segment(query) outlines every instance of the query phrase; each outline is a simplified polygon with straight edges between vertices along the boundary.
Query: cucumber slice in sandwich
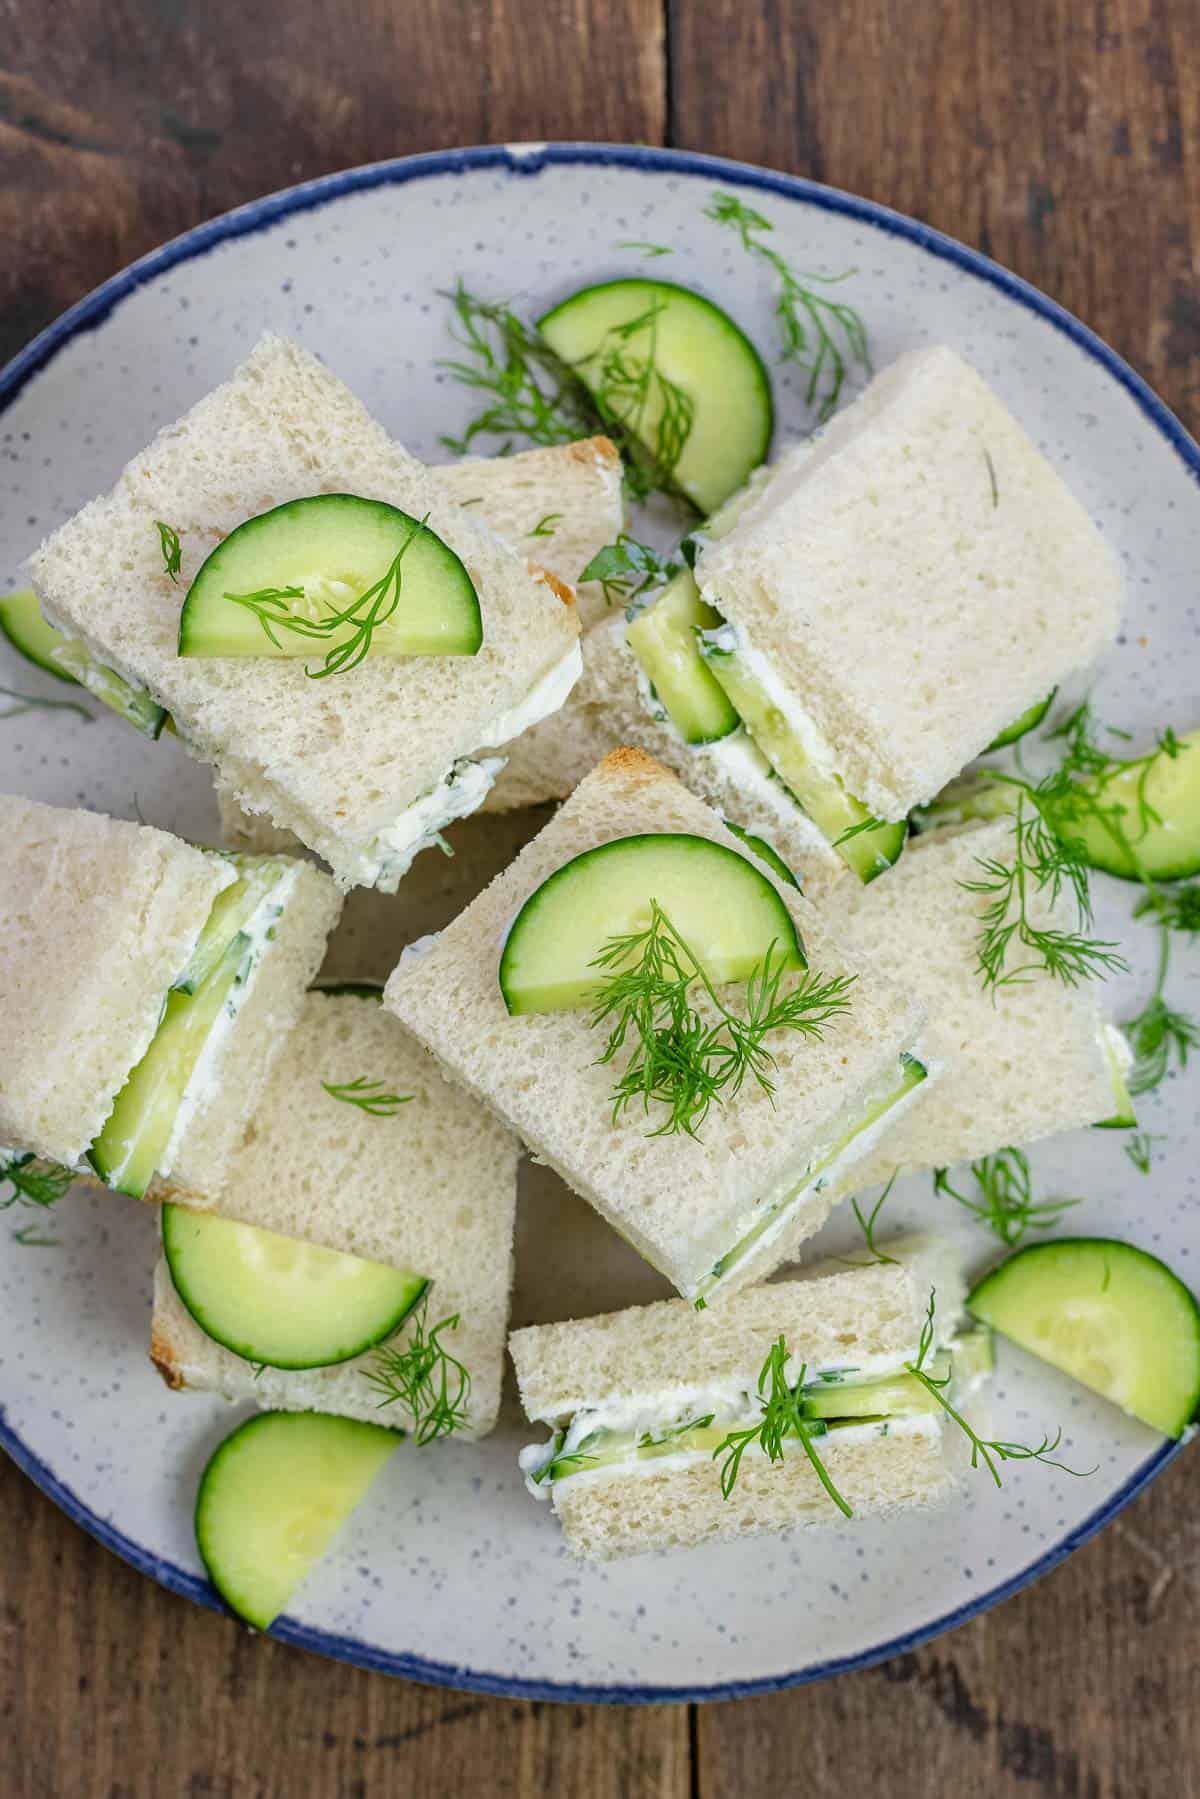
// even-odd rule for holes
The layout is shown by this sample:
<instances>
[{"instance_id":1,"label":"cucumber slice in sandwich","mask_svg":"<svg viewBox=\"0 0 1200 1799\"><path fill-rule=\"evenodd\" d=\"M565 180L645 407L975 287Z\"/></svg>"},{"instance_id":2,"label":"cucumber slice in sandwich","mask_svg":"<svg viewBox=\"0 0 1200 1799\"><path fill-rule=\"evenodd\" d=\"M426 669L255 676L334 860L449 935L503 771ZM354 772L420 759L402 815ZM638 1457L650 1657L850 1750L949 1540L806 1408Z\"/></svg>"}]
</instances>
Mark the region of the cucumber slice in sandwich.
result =
<instances>
[{"instance_id":1,"label":"cucumber slice in sandwich","mask_svg":"<svg viewBox=\"0 0 1200 1799\"><path fill-rule=\"evenodd\" d=\"M162 1244L176 1292L198 1325L212 1339L252 1363L283 1369L306 1369L346 1362L394 1334L429 1287L423 1276L308 1243L218 1215L168 1203L162 1210Z\"/></svg>"},{"instance_id":2,"label":"cucumber slice in sandwich","mask_svg":"<svg viewBox=\"0 0 1200 1799\"><path fill-rule=\"evenodd\" d=\"M226 855L222 857L239 867L240 878L218 895L186 967L174 984L174 989L192 995L217 968L234 940L249 924L266 898L279 885L285 867L278 860Z\"/></svg>"},{"instance_id":3,"label":"cucumber slice in sandwich","mask_svg":"<svg viewBox=\"0 0 1200 1799\"><path fill-rule=\"evenodd\" d=\"M619 422L643 446L656 469L703 514L712 513L737 491L766 456L773 428L772 390L765 366L748 338L724 311L695 292L673 283L633 278L586 287L539 318L538 329L551 350L576 373L591 392L602 414Z\"/></svg>"},{"instance_id":4,"label":"cucumber slice in sandwich","mask_svg":"<svg viewBox=\"0 0 1200 1799\"><path fill-rule=\"evenodd\" d=\"M296 499L242 523L210 553L190 586L180 615L178 649L182 657L298 657L317 663L357 642L362 653L380 657L475 655L484 641L477 590L460 558L426 525L388 504L342 493Z\"/></svg>"},{"instance_id":5,"label":"cucumber slice in sandwich","mask_svg":"<svg viewBox=\"0 0 1200 1799\"><path fill-rule=\"evenodd\" d=\"M609 940L648 929L653 899L714 984L747 981L772 947L785 969L806 966L803 946L794 920L777 889L746 857L707 838L681 833L650 833L613 840L576 857L555 872L525 901L508 932L499 966L500 987L510 1015L578 1009L589 1005L604 975L595 962Z\"/></svg>"},{"instance_id":6,"label":"cucumber slice in sandwich","mask_svg":"<svg viewBox=\"0 0 1200 1799\"><path fill-rule=\"evenodd\" d=\"M1193 1293L1157 1258L1119 1240L1096 1238L1065 1238L1019 1250L981 1280L967 1297L967 1309L973 1316L1166 1436L1179 1437L1200 1409L1200 1308Z\"/></svg>"},{"instance_id":7,"label":"cucumber slice in sandwich","mask_svg":"<svg viewBox=\"0 0 1200 1799\"><path fill-rule=\"evenodd\" d=\"M703 601L690 570L683 569L667 584L655 600L626 624L626 640L647 680L685 743L694 745L717 741L735 730L740 722L738 712L700 655L696 631L720 627L720 615Z\"/></svg>"},{"instance_id":8,"label":"cucumber slice in sandwich","mask_svg":"<svg viewBox=\"0 0 1200 1799\"><path fill-rule=\"evenodd\" d=\"M39 668L65 682L80 685L150 740L156 740L169 721L166 711L146 691L127 682L113 670L95 660L82 644L65 636L44 619L35 593L31 588L0 599L0 629L18 651Z\"/></svg>"},{"instance_id":9,"label":"cucumber slice in sandwich","mask_svg":"<svg viewBox=\"0 0 1200 1799\"><path fill-rule=\"evenodd\" d=\"M267 1630L326 1550L397 1446L400 1434L381 1426L319 1413L265 1412L241 1425L220 1444L202 1473L195 1510L195 1532L198 1550L216 1589L235 1614L256 1629Z\"/></svg>"},{"instance_id":10,"label":"cucumber slice in sandwich","mask_svg":"<svg viewBox=\"0 0 1200 1799\"><path fill-rule=\"evenodd\" d=\"M875 819L859 801L847 792L837 774L825 766L760 678L727 625L699 637L700 653L737 712L747 730L794 798L864 883L869 882L897 862L907 835L907 821L886 822Z\"/></svg>"},{"instance_id":11,"label":"cucumber slice in sandwich","mask_svg":"<svg viewBox=\"0 0 1200 1799\"><path fill-rule=\"evenodd\" d=\"M1012 724L994 738L984 753L989 754L1015 743L1040 725L1046 716L1058 690L1054 686L1042 701L1036 702L1022 713Z\"/></svg>"}]
</instances>

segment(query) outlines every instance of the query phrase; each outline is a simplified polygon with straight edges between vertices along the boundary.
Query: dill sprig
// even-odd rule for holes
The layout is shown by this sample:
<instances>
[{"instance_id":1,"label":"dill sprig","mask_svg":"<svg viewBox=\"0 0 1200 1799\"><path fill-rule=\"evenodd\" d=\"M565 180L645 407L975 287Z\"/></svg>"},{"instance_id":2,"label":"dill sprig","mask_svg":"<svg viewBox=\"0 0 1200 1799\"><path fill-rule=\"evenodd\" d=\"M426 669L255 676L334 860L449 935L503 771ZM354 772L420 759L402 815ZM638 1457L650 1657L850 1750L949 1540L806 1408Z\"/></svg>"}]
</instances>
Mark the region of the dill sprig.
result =
<instances>
[{"instance_id":1,"label":"dill sprig","mask_svg":"<svg viewBox=\"0 0 1200 1799\"><path fill-rule=\"evenodd\" d=\"M1014 1460L1034 1460L1059 1469L1077 1478L1085 1478L1097 1470L1079 1471L1053 1458L1061 1443L1063 1434L1060 1427L1052 1437L1045 1433L1040 1444L1032 1446L996 1439L982 1439L965 1417L950 1401L943 1390L952 1379L954 1369L939 1379L924 1370L924 1364L934 1345L935 1288L931 1288L926 1317L922 1328L916 1360L905 1364L906 1370L917 1379L964 1434L971 1445L971 1467L976 1470L982 1462L998 1487L1003 1486L999 1465Z\"/></svg>"},{"instance_id":2,"label":"dill sprig","mask_svg":"<svg viewBox=\"0 0 1200 1799\"><path fill-rule=\"evenodd\" d=\"M669 303L655 299L637 316L609 329L598 348L580 362L589 366L589 384L605 429L631 435L626 452L631 464L631 489L639 499L657 490L673 491L675 471L694 426L696 403L689 393L662 370L658 361L658 321Z\"/></svg>"},{"instance_id":3,"label":"dill sprig","mask_svg":"<svg viewBox=\"0 0 1200 1799\"><path fill-rule=\"evenodd\" d=\"M803 1417L801 1396L807 1367L802 1363L795 1383L787 1381L788 1350L782 1333L770 1350L758 1376L756 1392L763 1409L762 1419L752 1427L730 1432L713 1453L713 1459L724 1456L720 1471L721 1496L728 1501L736 1483L744 1454L754 1444L775 1464L783 1460L785 1442L794 1439L801 1447L830 1499L848 1519L854 1513L834 1484L813 1443L814 1435L825 1434Z\"/></svg>"},{"instance_id":4,"label":"dill sprig","mask_svg":"<svg viewBox=\"0 0 1200 1799\"><path fill-rule=\"evenodd\" d=\"M674 254L670 247L641 240L619 240L612 246L616 249L627 249L639 251L648 259L652 259Z\"/></svg>"},{"instance_id":5,"label":"dill sprig","mask_svg":"<svg viewBox=\"0 0 1200 1799\"><path fill-rule=\"evenodd\" d=\"M37 1226L32 1223L12 1232L12 1237L15 1242L26 1247L56 1247L61 1245L62 1239L40 1233Z\"/></svg>"},{"instance_id":6,"label":"dill sprig","mask_svg":"<svg viewBox=\"0 0 1200 1799\"><path fill-rule=\"evenodd\" d=\"M155 520L154 525L158 532L165 573L176 583L181 570L182 560L181 540L178 531L168 524L160 520Z\"/></svg>"},{"instance_id":7,"label":"dill sprig","mask_svg":"<svg viewBox=\"0 0 1200 1799\"><path fill-rule=\"evenodd\" d=\"M979 1190L977 1197L961 1192L952 1185L946 1168L935 1169L933 1179L935 1193L949 1195L1009 1247L1014 1247L1032 1230L1049 1229L1059 1222L1065 1211L1083 1203L1075 1198L1034 1201L1033 1180L1027 1156L1018 1148L1008 1147L970 1163L970 1172Z\"/></svg>"},{"instance_id":8,"label":"dill sprig","mask_svg":"<svg viewBox=\"0 0 1200 1799\"><path fill-rule=\"evenodd\" d=\"M441 1343L441 1333L458 1329L460 1314L449 1315L430 1328L426 1328L427 1297L417 1305L405 1343L382 1347L364 1376L381 1395L380 1408L400 1402L412 1416L414 1440L419 1447L451 1434L464 1424L472 1380L468 1369Z\"/></svg>"},{"instance_id":9,"label":"dill sprig","mask_svg":"<svg viewBox=\"0 0 1200 1799\"><path fill-rule=\"evenodd\" d=\"M850 365L856 363L869 373L871 364L867 333L862 317L853 306L828 296L822 289L835 286L857 271L849 270L837 276L795 273L779 250L763 240L762 234L774 231L771 221L733 195L718 191L706 209L706 216L737 231L744 249L769 264L781 283L775 305L784 361L794 361L807 371L806 404L818 407L818 419L822 422L836 409Z\"/></svg>"},{"instance_id":10,"label":"dill sprig","mask_svg":"<svg viewBox=\"0 0 1200 1799\"><path fill-rule=\"evenodd\" d=\"M527 534L531 538L549 538L555 536L555 529L564 516L562 512L552 512L543 516L538 522Z\"/></svg>"},{"instance_id":11,"label":"dill sprig","mask_svg":"<svg viewBox=\"0 0 1200 1799\"><path fill-rule=\"evenodd\" d=\"M327 642L345 626L351 627L348 637L328 649L321 668L306 668L306 674L313 680L351 671L369 656L375 632L388 622L399 606L402 593L402 561L418 530L424 526L425 520L411 522L406 537L382 577L342 609L328 605L325 615L313 620L293 611L291 601L306 598L303 586L267 588L241 594L226 592L224 597L250 611L258 620L270 642L277 648L283 647L276 633L280 629L302 638Z\"/></svg>"},{"instance_id":12,"label":"dill sprig","mask_svg":"<svg viewBox=\"0 0 1200 1799\"><path fill-rule=\"evenodd\" d=\"M1122 1023L1122 1028L1133 1050L1134 1061L1126 1079L1129 1094L1135 1097L1158 1087L1170 1071L1174 1059L1182 1070L1187 1064L1189 1052L1200 1045L1200 1023L1188 1015L1170 1008L1163 995L1169 966L1170 928L1164 923L1160 929L1159 953L1154 986L1150 999L1134 1017Z\"/></svg>"},{"instance_id":13,"label":"dill sprig","mask_svg":"<svg viewBox=\"0 0 1200 1799\"><path fill-rule=\"evenodd\" d=\"M607 605L628 604L652 586L665 584L680 572L683 565L677 560L662 556L651 547L638 541L626 532L621 532L614 543L602 546L579 575L580 582L595 581L600 584Z\"/></svg>"},{"instance_id":14,"label":"dill sprig","mask_svg":"<svg viewBox=\"0 0 1200 1799\"><path fill-rule=\"evenodd\" d=\"M0 698L15 702L0 712L0 720L12 719L37 710L64 710L73 712L88 722L93 722L93 715L81 704L75 701L56 699L26 693L0 685Z\"/></svg>"},{"instance_id":15,"label":"dill sprig","mask_svg":"<svg viewBox=\"0 0 1200 1799\"><path fill-rule=\"evenodd\" d=\"M11 1192L0 1191L0 1211L17 1204L35 1206L45 1210L58 1203L76 1178L70 1169L27 1153L13 1156L0 1164L0 1187L9 1186Z\"/></svg>"},{"instance_id":16,"label":"dill sprig","mask_svg":"<svg viewBox=\"0 0 1200 1799\"><path fill-rule=\"evenodd\" d=\"M716 1413L710 1412L686 1420L676 1425L656 1432L647 1430L641 1433L637 1439L637 1448L657 1448L678 1440L693 1431L707 1428L713 1423Z\"/></svg>"},{"instance_id":17,"label":"dill sprig","mask_svg":"<svg viewBox=\"0 0 1200 1799\"><path fill-rule=\"evenodd\" d=\"M1125 1144L1125 1153L1137 1171L1145 1175L1149 1174L1152 1164L1152 1145L1157 1139L1155 1134L1139 1130Z\"/></svg>"},{"instance_id":18,"label":"dill sprig","mask_svg":"<svg viewBox=\"0 0 1200 1799\"><path fill-rule=\"evenodd\" d=\"M899 1173L898 1167L892 1173L870 1213L864 1217L857 1198L851 1198L851 1208L864 1238L869 1257L867 1262L855 1261L856 1266L868 1266L876 1264L898 1265L897 1260L879 1249L874 1239L875 1227L881 1211L889 1197Z\"/></svg>"},{"instance_id":19,"label":"dill sprig","mask_svg":"<svg viewBox=\"0 0 1200 1799\"><path fill-rule=\"evenodd\" d=\"M637 1101L647 1115L653 1101L670 1109L651 1137L683 1132L696 1139L712 1107L734 1099L749 1075L768 1096L773 1098L775 1059L765 1040L772 1032L787 1029L818 1039L826 1022L847 1009L853 977L824 978L807 970L789 991L781 990L787 964L773 942L744 985L744 1013L735 1012L719 997L699 961L653 898L646 929L610 939L591 965L607 972L592 1007L592 1027L608 1026L609 1034L599 1064L611 1063L629 1041L633 1048L613 1093L613 1121ZM701 1012L692 1001L694 991L705 996L715 1017Z\"/></svg>"},{"instance_id":20,"label":"dill sprig","mask_svg":"<svg viewBox=\"0 0 1200 1799\"><path fill-rule=\"evenodd\" d=\"M1165 928L1187 936L1194 936L1200 932L1200 880L1194 880L1166 890L1155 887L1149 889L1134 909L1135 918L1152 916Z\"/></svg>"},{"instance_id":21,"label":"dill sprig","mask_svg":"<svg viewBox=\"0 0 1200 1799\"><path fill-rule=\"evenodd\" d=\"M410 1103L414 1095L401 1095L380 1091L384 1083L378 1079L370 1080L364 1076L359 1076L349 1082L343 1083L321 1082L323 1089L331 1098L354 1106L371 1116L380 1117L393 1117L403 1103Z\"/></svg>"}]
</instances>

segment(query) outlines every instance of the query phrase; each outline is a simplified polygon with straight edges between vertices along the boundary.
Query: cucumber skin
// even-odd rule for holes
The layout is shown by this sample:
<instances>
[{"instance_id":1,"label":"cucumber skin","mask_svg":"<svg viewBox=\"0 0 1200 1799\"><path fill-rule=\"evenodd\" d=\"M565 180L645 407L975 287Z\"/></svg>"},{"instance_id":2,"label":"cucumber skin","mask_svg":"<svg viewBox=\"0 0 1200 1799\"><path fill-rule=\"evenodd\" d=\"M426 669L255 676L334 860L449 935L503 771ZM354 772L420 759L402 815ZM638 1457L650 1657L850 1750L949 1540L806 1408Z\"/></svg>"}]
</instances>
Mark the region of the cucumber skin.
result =
<instances>
[{"instance_id":1,"label":"cucumber skin","mask_svg":"<svg viewBox=\"0 0 1200 1799\"><path fill-rule=\"evenodd\" d=\"M1015 743L1038 727L1045 718L1058 692L1057 685L1050 690L1045 699L1032 705L992 740L983 754L990 754Z\"/></svg>"},{"instance_id":2,"label":"cucumber skin","mask_svg":"<svg viewBox=\"0 0 1200 1799\"><path fill-rule=\"evenodd\" d=\"M11 593L0 599L0 631L24 659L65 684L80 685L76 678L52 659L52 655L43 655L36 650L26 635L21 616L31 605L37 613L36 625L42 633L52 634L59 644L65 641L62 635L44 621L32 588Z\"/></svg>"}]
</instances>

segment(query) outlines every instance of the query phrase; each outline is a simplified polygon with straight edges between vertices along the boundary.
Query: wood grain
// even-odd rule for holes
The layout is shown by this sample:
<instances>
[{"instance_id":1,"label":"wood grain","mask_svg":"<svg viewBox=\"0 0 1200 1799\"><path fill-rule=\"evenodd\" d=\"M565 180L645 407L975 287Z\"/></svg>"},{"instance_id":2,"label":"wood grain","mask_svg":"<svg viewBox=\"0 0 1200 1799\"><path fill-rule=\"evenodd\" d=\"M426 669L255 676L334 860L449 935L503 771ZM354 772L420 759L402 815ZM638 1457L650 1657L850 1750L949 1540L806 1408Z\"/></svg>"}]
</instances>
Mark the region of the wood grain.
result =
<instances>
[{"instance_id":1,"label":"wood grain","mask_svg":"<svg viewBox=\"0 0 1200 1799\"><path fill-rule=\"evenodd\" d=\"M989 251L1079 312L1142 369L1194 427L1200 420L1200 301L1196 288L1200 47L1195 0L567 0L433 0L421 9L392 0L301 0L263 8L213 0L4 0L0 120L0 352L7 354L100 278L194 221L287 182L373 158L471 141L565 136L677 142L815 176L914 213ZM169 1596L101 1550L0 1460L0 1792L8 1799L224 1799L476 1793L662 1799L845 1799L879 1791L893 1798L1197 1799L1200 1761L1200 1515L1186 1458L1105 1533L1051 1577L982 1619L884 1668L793 1693L699 1710L547 1707L404 1685L290 1651Z\"/></svg>"}]
</instances>

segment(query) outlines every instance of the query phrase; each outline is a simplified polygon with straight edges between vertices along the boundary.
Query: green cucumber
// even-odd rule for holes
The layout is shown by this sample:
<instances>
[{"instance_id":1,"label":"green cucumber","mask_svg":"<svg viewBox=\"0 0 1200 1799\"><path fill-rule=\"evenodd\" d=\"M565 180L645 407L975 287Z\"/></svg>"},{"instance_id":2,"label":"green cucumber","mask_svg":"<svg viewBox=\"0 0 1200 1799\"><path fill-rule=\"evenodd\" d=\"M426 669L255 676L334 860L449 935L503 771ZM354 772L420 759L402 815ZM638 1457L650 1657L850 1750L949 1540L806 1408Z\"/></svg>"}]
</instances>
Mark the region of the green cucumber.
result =
<instances>
[{"instance_id":1,"label":"green cucumber","mask_svg":"<svg viewBox=\"0 0 1200 1799\"><path fill-rule=\"evenodd\" d=\"M162 1245L177 1294L197 1324L209 1337L252 1363L283 1369L305 1369L345 1362L371 1348L397 1331L429 1287L423 1276L308 1243L208 1212L167 1203L162 1210Z\"/></svg>"},{"instance_id":2,"label":"green cucumber","mask_svg":"<svg viewBox=\"0 0 1200 1799\"><path fill-rule=\"evenodd\" d=\"M1016 718L1013 723L995 737L983 753L989 754L1016 742L1042 723L1058 691L1055 686L1043 699L1033 704Z\"/></svg>"},{"instance_id":3,"label":"green cucumber","mask_svg":"<svg viewBox=\"0 0 1200 1799\"><path fill-rule=\"evenodd\" d=\"M967 1297L967 1309L973 1316L1152 1427L1171 1437L1179 1437L1200 1408L1200 1308L1194 1295L1159 1259L1126 1243L1104 1238L1064 1238L1019 1250L981 1280Z\"/></svg>"},{"instance_id":4,"label":"green cucumber","mask_svg":"<svg viewBox=\"0 0 1200 1799\"><path fill-rule=\"evenodd\" d=\"M1077 783L1087 800L1082 808L1068 801L1051 811L1051 820L1059 834L1080 845L1084 860L1093 867L1126 880L1174 881L1200 874L1200 729L1180 738L1178 754L1163 752L1130 763L1126 771L1111 777L1092 777ZM1095 800L1105 813L1119 808L1119 835L1113 834L1090 804Z\"/></svg>"},{"instance_id":5,"label":"green cucumber","mask_svg":"<svg viewBox=\"0 0 1200 1799\"><path fill-rule=\"evenodd\" d=\"M147 1051L127 1079L102 1130L88 1151L88 1160L105 1184L136 1199L144 1197L167 1147L183 1096L215 1024L240 984L247 978L252 959L251 941L241 933L229 945L221 962L193 994L173 990L168 996L163 1017Z\"/></svg>"},{"instance_id":6,"label":"green cucumber","mask_svg":"<svg viewBox=\"0 0 1200 1799\"><path fill-rule=\"evenodd\" d=\"M856 1421L894 1415L938 1412L942 1409L937 1399L922 1382L905 1370L867 1380L837 1379L803 1388L801 1399L803 1416L830 1420ZM993 1365L991 1334L988 1330L974 1330L955 1338L949 1345L935 1353L923 1371L940 1387L949 1379L961 1383L990 1372Z\"/></svg>"},{"instance_id":7,"label":"green cucumber","mask_svg":"<svg viewBox=\"0 0 1200 1799\"><path fill-rule=\"evenodd\" d=\"M699 637L701 656L735 708L746 729L795 799L862 882L868 883L894 864L902 852L907 834L907 821L885 822L874 819L864 806L846 791L838 777L817 767L797 734L738 648L728 627Z\"/></svg>"},{"instance_id":8,"label":"green cucumber","mask_svg":"<svg viewBox=\"0 0 1200 1799\"><path fill-rule=\"evenodd\" d=\"M287 867L285 862L214 852L239 870L239 878L218 895L186 967L174 984L176 990L190 994L195 992L222 960L234 938L245 929L271 891L279 884Z\"/></svg>"},{"instance_id":9,"label":"green cucumber","mask_svg":"<svg viewBox=\"0 0 1200 1799\"><path fill-rule=\"evenodd\" d=\"M595 962L609 940L648 929L654 900L714 985L748 980L772 946L783 968L805 967L804 949L792 916L775 886L744 855L709 839L682 833L649 833L616 839L578 855L554 873L525 901L509 930L500 959L498 982L511 1015L578 1009L590 1004L605 975Z\"/></svg>"},{"instance_id":10,"label":"green cucumber","mask_svg":"<svg viewBox=\"0 0 1200 1799\"><path fill-rule=\"evenodd\" d=\"M910 821L914 830L922 834L946 827L957 827L975 821L987 821L1015 814L1020 789L984 775L957 777L927 804L914 809Z\"/></svg>"},{"instance_id":11,"label":"green cucumber","mask_svg":"<svg viewBox=\"0 0 1200 1799\"><path fill-rule=\"evenodd\" d=\"M1097 1121L1096 1128L1124 1129L1135 1128L1138 1121L1132 1097L1130 1093L1125 1072L1118 1057L1114 1036L1119 1035L1114 1027L1105 1025L1102 1029L1101 1043L1105 1056L1116 1106L1114 1113L1107 1118Z\"/></svg>"},{"instance_id":12,"label":"green cucumber","mask_svg":"<svg viewBox=\"0 0 1200 1799\"><path fill-rule=\"evenodd\" d=\"M36 594L30 588L0 599L0 629L21 654L46 672L67 683L80 685L151 740L156 740L169 720L166 711L143 689L128 682L115 671L96 661L81 643L68 638L44 620Z\"/></svg>"},{"instance_id":13,"label":"green cucumber","mask_svg":"<svg viewBox=\"0 0 1200 1799\"><path fill-rule=\"evenodd\" d=\"M641 443L656 466L665 466L671 484L703 514L712 513L737 491L767 455L774 423L770 381L762 360L747 337L724 311L698 294L674 283L638 278L612 281L580 290L538 319L538 330L556 356L570 366L592 393L602 413L615 419ZM681 404L691 408L690 422L678 424ZM664 409L672 422L664 427Z\"/></svg>"},{"instance_id":14,"label":"green cucumber","mask_svg":"<svg viewBox=\"0 0 1200 1799\"><path fill-rule=\"evenodd\" d=\"M772 846L760 836L749 832L731 820L723 819L724 826L733 834L776 876L797 891L801 890L801 882Z\"/></svg>"},{"instance_id":15,"label":"green cucumber","mask_svg":"<svg viewBox=\"0 0 1200 1799\"><path fill-rule=\"evenodd\" d=\"M658 596L626 624L626 642L680 735L687 744L703 744L718 740L736 729L740 720L734 707L700 655L696 631L721 625L720 615L703 601L690 570L683 569L664 587Z\"/></svg>"},{"instance_id":16,"label":"green cucumber","mask_svg":"<svg viewBox=\"0 0 1200 1799\"><path fill-rule=\"evenodd\" d=\"M688 568L692 569L708 543L727 536L740 521L752 502L756 500L771 478L772 469L764 464L753 472L744 486L734 494L708 518L685 535L680 544L680 555Z\"/></svg>"},{"instance_id":17,"label":"green cucumber","mask_svg":"<svg viewBox=\"0 0 1200 1799\"><path fill-rule=\"evenodd\" d=\"M328 1547L400 1442L398 1433L378 1425L317 1413L264 1412L237 1427L217 1448L201 1474L194 1519L197 1547L213 1584L235 1614L256 1629L267 1630Z\"/></svg>"},{"instance_id":18,"label":"green cucumber","mask_svg":"<svg viewBox=\"0 0 1200 1799\"><path fill-rule=\"evenodd\" d=\"M324 494L280 505L240 525L210 553L190 586L180 614L178 653L186 657L302 658L316 662L351 642L366 617L377 611L382 621L369 634L369 654L374 656L475 655L483 643L482 619L476 589L461 559L430 528L391 505L346 494ZM362 600L354 618L325 634L317 625ZM232 596L255 599L258 610Z\"/></svg>"},{"instance_id":19,"label":"green cucumber","mask_svg":"<svg viewBox=\"0 0 1200 1799\"><path fill-rule=\"evenodd\" d=\"M77 684L75 677L56 659L55 652L69 641L43 618L36 593L31 588L9 594L0 600L0 630L22 656L45 672L68 684Z\"/></svg>"}]
</instances>

